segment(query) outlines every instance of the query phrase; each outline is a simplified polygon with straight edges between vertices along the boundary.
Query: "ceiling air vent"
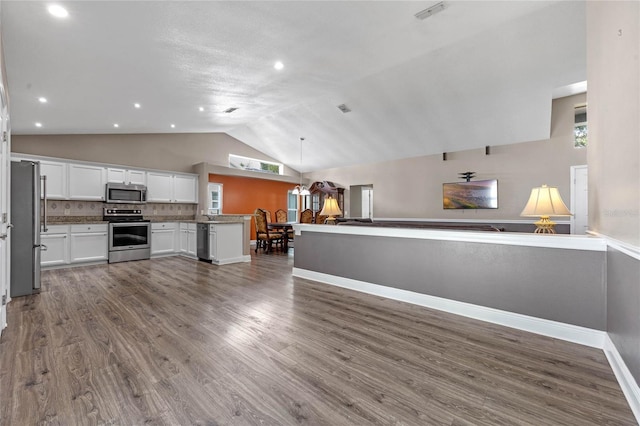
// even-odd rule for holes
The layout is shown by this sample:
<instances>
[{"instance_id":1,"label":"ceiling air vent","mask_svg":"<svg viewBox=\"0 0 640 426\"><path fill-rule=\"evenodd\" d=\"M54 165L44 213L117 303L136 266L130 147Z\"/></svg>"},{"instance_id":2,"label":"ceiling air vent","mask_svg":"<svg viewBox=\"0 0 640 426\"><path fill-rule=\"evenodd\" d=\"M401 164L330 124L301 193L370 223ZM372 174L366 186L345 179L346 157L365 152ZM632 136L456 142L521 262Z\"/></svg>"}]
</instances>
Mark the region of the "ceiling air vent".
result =
<instances>
[{"instance_id":1,"label":"ceiling air vent","mask_svg":"<svg viewBox=\"0 0 640 426\"><path fill-rule=\"evenodd\" d=\"M418 19L423 20L445 9L445 5L444 2L440 2L436 4L415 14L414 16Z\"/></svg>"},{"instance_id":2,"label":"ceiling air vent","mask_svg":"<svg viewBox=\"0 0 640 426\"><path fill-rule=\"evenodd\" d=\"M341 112L346 113L351 112L351 110L350 108L345 105L347 104L340 104L342 105L338 105L337 108L340 109Z\"/></svg>"},{"instance_id":3,"label":"ceiling air vent","mask_svg":"<svg viewBox=\"0 0 640 426\"><path fill-rule=\"evenodd\" d=\"M239 108L234 107L230 107L232 108L229 108L223 111L226 113L231 113L237 110Z\"/></svg>"}]
</instances>

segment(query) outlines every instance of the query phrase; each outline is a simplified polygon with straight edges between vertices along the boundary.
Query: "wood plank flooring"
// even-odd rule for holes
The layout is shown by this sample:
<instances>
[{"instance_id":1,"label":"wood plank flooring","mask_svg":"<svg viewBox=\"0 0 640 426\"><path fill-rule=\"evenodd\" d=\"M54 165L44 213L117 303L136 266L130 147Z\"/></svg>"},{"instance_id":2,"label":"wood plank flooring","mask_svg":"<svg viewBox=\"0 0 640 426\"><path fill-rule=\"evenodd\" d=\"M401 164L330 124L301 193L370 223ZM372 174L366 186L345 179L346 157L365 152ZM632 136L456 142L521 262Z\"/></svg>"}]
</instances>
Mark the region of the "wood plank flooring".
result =
<instances>
[{"instance_id":1,"label":"wood plank flooring","mask_svg":"<svg viewBox=\"0 0 640 426\"><path fill-rule=\"evenodd\" d=\"M219 267L177 257L42 272L42 294L14 299L8 307L8 325L0 341L0 424L7 425L382 425L632 425L636 423L602 351L436 311L292 277L292 255L259 253L250 263Z\"/></svg>"}]
</instances>

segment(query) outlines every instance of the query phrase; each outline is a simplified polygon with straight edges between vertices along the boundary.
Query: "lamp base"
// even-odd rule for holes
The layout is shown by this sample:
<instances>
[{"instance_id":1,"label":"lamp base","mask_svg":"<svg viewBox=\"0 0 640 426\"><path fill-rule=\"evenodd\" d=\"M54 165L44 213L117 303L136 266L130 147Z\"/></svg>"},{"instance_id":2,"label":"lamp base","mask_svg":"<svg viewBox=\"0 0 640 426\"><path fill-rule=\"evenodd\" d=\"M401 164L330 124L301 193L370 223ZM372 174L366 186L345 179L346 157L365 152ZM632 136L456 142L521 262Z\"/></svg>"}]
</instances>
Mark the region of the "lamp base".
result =
<instances>
[{"instance_id":1,"label":"lamp base","mask_svg":"<svg viewBox=\"0 0 640 426\"><path fill-rule=\"evenodd\" d=\"M326 224L336 225L337 222L335 217L329 216L331 217L326 218L324 222Z\"/></svg>"},{"instance_id":2,"label":"lamp base","mask_svg":"<svg viewBox=\"0 0 640 426\"><path fill-rule=\"evenodd\" d=\"M555 222L551 221L548 216L541 216L540 220L534 223L537 227L534 233L549 234L556 234L555 227Z\"/></svg>"}]
</instances>

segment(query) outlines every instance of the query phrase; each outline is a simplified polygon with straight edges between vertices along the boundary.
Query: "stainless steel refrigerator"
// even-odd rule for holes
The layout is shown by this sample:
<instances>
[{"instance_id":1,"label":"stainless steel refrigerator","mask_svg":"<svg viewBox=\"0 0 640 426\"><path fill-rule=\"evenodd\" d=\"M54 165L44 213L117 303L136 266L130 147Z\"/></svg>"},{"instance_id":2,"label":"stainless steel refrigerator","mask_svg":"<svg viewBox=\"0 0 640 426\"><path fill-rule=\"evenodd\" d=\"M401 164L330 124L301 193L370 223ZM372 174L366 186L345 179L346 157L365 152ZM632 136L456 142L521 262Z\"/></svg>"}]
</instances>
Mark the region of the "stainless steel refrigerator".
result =
<instances>
[{"instance_id":1,"label":"stainless steel refrigerator","mask_svg":"<svg viewBox=\"0 0 640 426\"><path fill-rule=\"evenodd\" d=\"M11 221L13 225L11 232L11 264L10 293L11 297L29 295L40 291L41 284L40 275L40 256L41 244L40 237L41 223L40 184L41 180L40 173L40 163L29 161L11 162Z\"/></svg>"}]
</instances>

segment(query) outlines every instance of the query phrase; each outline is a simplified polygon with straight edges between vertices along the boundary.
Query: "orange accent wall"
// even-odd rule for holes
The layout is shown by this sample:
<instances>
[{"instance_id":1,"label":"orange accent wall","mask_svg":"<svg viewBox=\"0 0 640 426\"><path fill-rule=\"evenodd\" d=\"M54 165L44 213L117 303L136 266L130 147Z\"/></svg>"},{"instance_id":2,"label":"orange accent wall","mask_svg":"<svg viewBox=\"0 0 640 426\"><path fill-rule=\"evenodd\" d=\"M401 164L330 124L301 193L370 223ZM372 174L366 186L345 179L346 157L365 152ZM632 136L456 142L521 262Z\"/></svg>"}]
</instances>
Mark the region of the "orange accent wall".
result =
<instances>
[{"instance_id":1,"label":"orange accent wall","mask_svg":"<svg viewBox=\"0 0 640 426\"><path fill-rule=\"evenodd\" d=\"M287 210L287 197L288 191L294 188L295 184L283 182L243 177L209 174L209 182L216 183L221 183L223 186L223 201L222 210L223 214L253 214L256 208L262 208L270 211L272 221L275 221L275 211L279 209ZM255 221L251 220L251 240L255 239Z\"/></svg>"}]
</instances>

